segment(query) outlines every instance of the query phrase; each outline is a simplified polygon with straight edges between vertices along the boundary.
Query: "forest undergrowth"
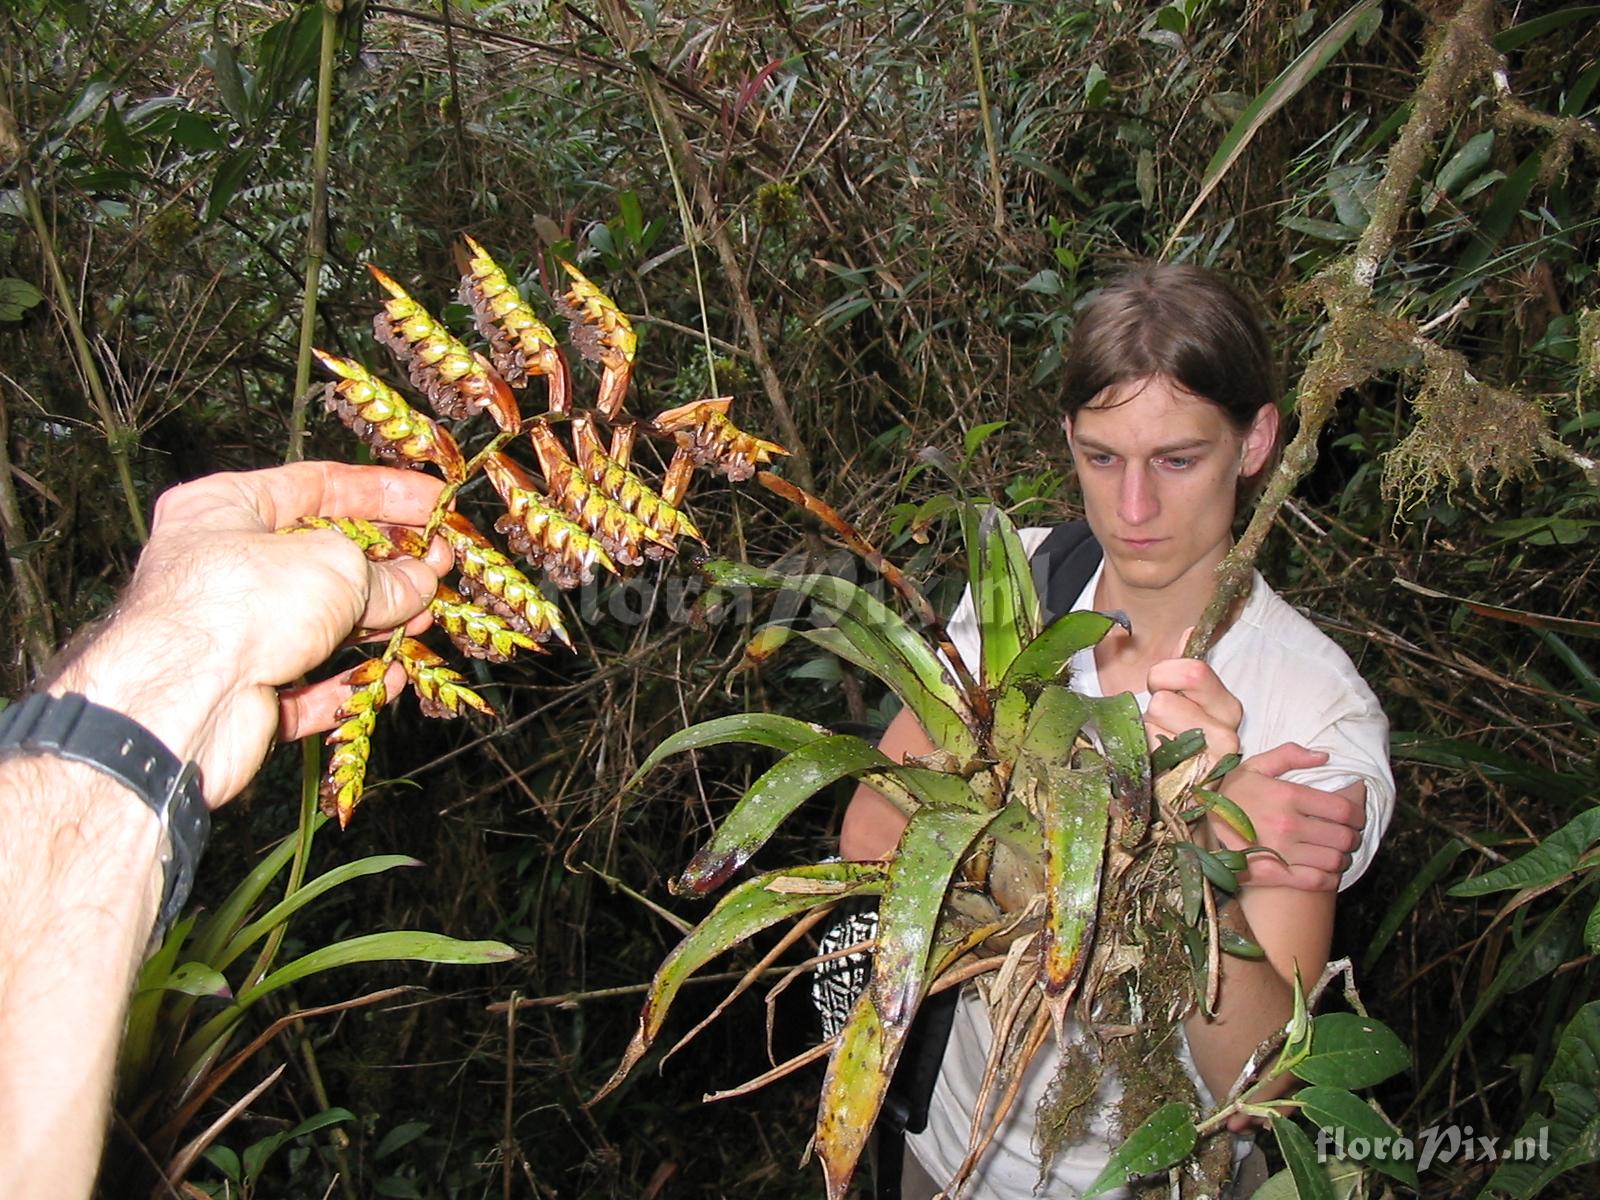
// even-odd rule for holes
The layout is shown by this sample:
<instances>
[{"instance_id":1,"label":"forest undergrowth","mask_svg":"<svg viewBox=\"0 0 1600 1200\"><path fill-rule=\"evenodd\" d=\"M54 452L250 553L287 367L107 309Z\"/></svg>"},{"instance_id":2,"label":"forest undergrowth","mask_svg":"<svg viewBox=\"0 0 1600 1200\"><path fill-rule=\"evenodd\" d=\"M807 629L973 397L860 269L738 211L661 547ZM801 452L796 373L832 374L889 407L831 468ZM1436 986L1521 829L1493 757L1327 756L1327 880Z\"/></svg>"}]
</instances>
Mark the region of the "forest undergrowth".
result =
<instances>
[{"instance_id":1,"label":"forest undergrowth","mask_svg":"<svg viewBox=\"0 0 1600 1200\"><path fill-rule=\"evenodd\" d=\"M1600 292L1596 289L1600 27L1584 7L1491 5L1398 214L1377 213L1379 185L1440 31L1461 7L1181 0L1168 4L693 4L74 3L21 0L0 21L0 532L8 556L0 694L16 696L53 647L109 605L138 552L142 519L163 487L203 473L273 465L303 430L306 457L347 457L343 432L308 405L302 334L307 255L321 260L311 312L318 345L374 366L372 260L459 326L451 248L463 232L496 249L548 317L554 254L577 261L630 314L640 338L634 405L643 414L716 393L736 395L744 423L795 452L780 470L831 502L948 607L959 590L958 536L915 521L920 504L952 486L1006 504L1020 526L1074 515L1074 487L1052 397L1074 306L1119 263L1156 254L1210 266L1239 283L1270 318L1292 413L1304 366L1329 335L1329 308L1305 286L1352 256L1375 215L1397 223L1369 285L1372 310L1412 336L1340 387L1316 466L1278 516L1259 568L1350 652L1391 716L1399 804L1382 853L1340 904L1335 953L1352 957L1362 1000L1412 1048L1416 1067L1377 1095L1405 1131L1457 1123L1505 1140L1549 1108L1564 1036L1599 1035L1595 841L1524 891L1453 897L1448 889L1547 840L1597 804ZM509 942L524 953L502 967L346 967L264 1000L251 1025L395 985L413 989L375 1005L288 1025L217 1098L212 1118L281 1061L286 1075L225 1130L189 1181L244 1196L802 1197L820 1192L815 1164L801 1168L821 1072L706 1107L700 1098L766 1070L817 1037L803 986L743 1001L686 1050L586 1108L628 1044L645 982L699 908L665 886L771 757L715 751L675 760L625 799L618 789L666 734L711 715L768 709L875 727L893 711L846 663L798 654L737 670L765 601L710 605L693 571L681 565L577 589L566 600L576 650L477 672L503 721L437 725L399 714L378 747L360 820L318 841L319 871L375 853L415 855L422 868L360 880L291 927L289 949L373 930L421 928ZM717 555L790 569L842 569L846 556L775 495L697 486L687 505ZM286 749L217 823L195 897L214 906L294 824L301 763ZM836 837L843 788L766 846L756 865L811 860ZM1537 416L1547 440L1507 452L1477 382ZM1423 1173L1424 1196L1478 1195L1496 1164L1459 1157ZM145 1153L115 1137L102 1183L107 1194L150 1193ZM1565 1113L1590 1133L1600 1125L1600 1074L1592 1065ZM1595 1194L1594 1143L1586 1164L1537 1186L1547 1196ZM722 993L692 986L673 1027L685 1031ZM247 1153L333 1107L348 1117ZM482 488L462 493L469 514L493 504ZM748 968L761 944L719 969Z\"/></svg>"}]
</instances>

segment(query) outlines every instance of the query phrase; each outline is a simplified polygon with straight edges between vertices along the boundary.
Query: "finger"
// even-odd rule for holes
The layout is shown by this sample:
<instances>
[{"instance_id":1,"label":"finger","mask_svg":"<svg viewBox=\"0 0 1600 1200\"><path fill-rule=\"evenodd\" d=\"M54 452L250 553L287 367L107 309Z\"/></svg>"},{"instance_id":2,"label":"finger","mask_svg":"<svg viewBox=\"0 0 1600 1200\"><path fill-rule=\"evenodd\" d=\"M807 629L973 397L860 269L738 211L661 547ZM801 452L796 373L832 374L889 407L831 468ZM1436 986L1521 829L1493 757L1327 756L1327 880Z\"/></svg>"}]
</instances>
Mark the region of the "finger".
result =
<instances>
[{"instance_id":1,"label":"finger","mask_svg":"<svg viewBox=\"0 0 1600 1200\"><path fill-rule=\"evenodd\" d=\"M308 515L357 517L396 524L424 526L444 485L439 479L419 472L383 467L323 462L302 462L260 471L217 474L167 491L156 502L154 528L170 522L207 529L278 529Z\"/></svg>"},{"instance_id":2,"label":"finger","mask_svg":"<svg viewBox=\"0 0 1600 1200\"><path fill-rule=\"evenodd\" d=\"M1153 694L1164 691L1180 693L1198 703L1219 722L1237 727L1243 717L1242 705L1208 665L1196 659L1166 659L1151 666L1147 676L1147 689Z\"/></svg>"},{"instance_id":3,"label":"finger","mask_svg":"<svg viewBox=\"0 0 1600 1200\"><path fill-rule=\"evenodd\" d=\"M1365 805L1354 801L1336 793L1324 792L1316 788L1307 787L1294 793L1294 807L1300 814L1314 819L1319 824L1327 824L1345 831L1358 838L1366 823Z\"/></svg>"},{"instance_id":4,"label":"finger","mask_svg":"<svg viewBox=\"0 0 1600 1200\"><path fill-rule=\"evenodd\" d=\"M1241 763L1241 769L1254 771L1259 774L1276 777L1288 771L1324 765L1328 760L1328 753L1321 751L1312 750L1293 742L1287 742L1252 756Z\"/></svg>"},{"instance_id":5,"label":"finger","mask_svg":"<svg viewBox=\"0 0 1600 1200\"><path fill-rule=\"evenodd\" d=\"M325 680L304 686L281 689L278 694L279 705L278 742L287 742L331 729L339 722L338 712L354 690L347 682L349 671ZM405 686L405 671L396 663L391 665L385 676L386 693L391 702Z\"/></svg>"},{"instance_id":6,"label":"finger","mask_svg":"<svg viewBox=\"0 0 1600 1200\"><path fill-rule=\"evenodd\" d=\"M368 564L368 598L367 605L358 623L367 629L390 628L408 622L425 609L437 590L437 577L427 565L416 559L402 558L389 561Z\"/></svg>"}]
</instances>

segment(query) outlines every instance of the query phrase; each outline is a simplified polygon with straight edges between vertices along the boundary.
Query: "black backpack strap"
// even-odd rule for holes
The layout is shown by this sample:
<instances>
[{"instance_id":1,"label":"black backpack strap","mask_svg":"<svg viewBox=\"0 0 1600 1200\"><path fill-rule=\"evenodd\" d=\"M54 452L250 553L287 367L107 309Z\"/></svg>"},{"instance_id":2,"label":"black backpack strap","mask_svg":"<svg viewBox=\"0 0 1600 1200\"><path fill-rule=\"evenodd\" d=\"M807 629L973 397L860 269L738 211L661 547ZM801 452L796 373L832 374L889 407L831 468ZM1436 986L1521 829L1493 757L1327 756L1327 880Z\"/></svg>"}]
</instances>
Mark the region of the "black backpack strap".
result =
<instances>
[{"instance_id":1,"label":"black backpack strap","mask_svg":"<svg viewBox=\"0 0 1600 1200\"><path fill-rule=\"evenodd\" d=\"M907 1043L886 1094L879 1122L879 1156L876 1195L879 1200L898 1200L905 1132L920 1133L926 1126L931 1099L952 1026L959 990L953 987L923 1001L908 1035ZM1068 611L1100 565L1103 551L1084 520L1055 526L1033 553L1030 561L1046 622Z\"/></svg>"},{"instance_id":2,"label":"black backpack strap","mask_svg":"<svg viewBox=\"0 0 1600 1200\"><path fill-rule=\"evenodd\" d=\"M1104 553L1085 520L1077 520L1053 528L1031 557L1032 571L1047 622L1068 611L1100 565Z\"/></svg>"}]
</instances>

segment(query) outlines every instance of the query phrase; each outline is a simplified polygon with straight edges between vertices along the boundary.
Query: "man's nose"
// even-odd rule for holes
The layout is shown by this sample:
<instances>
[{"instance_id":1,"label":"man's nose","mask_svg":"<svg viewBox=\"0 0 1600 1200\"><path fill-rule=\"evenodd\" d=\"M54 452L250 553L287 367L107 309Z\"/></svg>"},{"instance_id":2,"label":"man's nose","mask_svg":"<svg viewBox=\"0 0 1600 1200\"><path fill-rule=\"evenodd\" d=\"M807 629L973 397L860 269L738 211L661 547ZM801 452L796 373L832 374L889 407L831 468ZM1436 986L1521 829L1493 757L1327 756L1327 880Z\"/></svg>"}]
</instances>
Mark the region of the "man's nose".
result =
<instances>
[{"instance_id":1,"label":"man's nose","mask_svg":"<svg viewBox=\"0 0 1600 1200\"><path fill-rule=\"evenodd\" d=\"M1129 464L1122 477L1119 499L1119 515L1126 524L1136 526L1148 522L1158 514L1159 506L1152 480L1147 467L1141 464Z\"/></svg>"}]
</instances>

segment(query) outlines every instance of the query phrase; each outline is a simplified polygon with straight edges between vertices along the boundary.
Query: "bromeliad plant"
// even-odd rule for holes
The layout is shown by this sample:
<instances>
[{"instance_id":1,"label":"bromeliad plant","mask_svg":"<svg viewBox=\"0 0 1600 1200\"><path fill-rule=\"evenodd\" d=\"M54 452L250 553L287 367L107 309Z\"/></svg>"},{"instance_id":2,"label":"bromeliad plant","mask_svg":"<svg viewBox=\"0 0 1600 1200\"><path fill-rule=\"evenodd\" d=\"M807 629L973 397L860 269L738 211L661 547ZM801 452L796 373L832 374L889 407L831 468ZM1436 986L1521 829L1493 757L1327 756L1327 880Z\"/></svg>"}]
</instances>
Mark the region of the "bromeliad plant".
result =
<instances>
[{"instance_id":1,"label":"bromeliad plant","mask_svg":"<svg viewBox=\"0 0 1600 1200\"><path fill-rule=\"evenodd\" d=\"M554 300L581 355L601 365L595 412L575 410L570 369L557 338L483 247L466 237L459 294L472 311L488 355L465 345L384 271L370 268L387 297L373 327L436 415L426 416L379 376L353 359L315 352L334 380L325 387L326 406L386 464L438 471L446 486L422 531L347 519L307 519L285 533L330 529L350 538L374 561L424 553L436 533L453 553L456 583L441 586L430 607L433 622L465 657L494 664L559 643L572 647L560 606L535 579L562 590L675 555L679 538L702 539L682 505L696 468L710 468L738 481L786 450L732 425L726 396L683 405L641 423L625 411L637 341L626 316L572 264L559 263L571 286ZM447 718L495 711L437 651L401 629L345 677L353 689L327 739L330 755L318 783L313 746L300 834L281 842L214 912L182 921L146 965L130 1014L120 1073L125 1124L175 1187L227 1121L180 1149L177 1141L215 1092L263 1043L305 1012L281 1021L226 1062L220 1060L252 1005L275 990L332 967L384 960L479 964L509 959L515 951L499 942L466 942L422 931L393 931L356 937L277 962L289 921L325 893L360 877L418 863L402 855L373 855L305 880L310 841L330 818L345 826L362 800L376 722L389 703L386 675L398 663L425 716ZM493 527L534 570L531 576L451 504L458 491L481 471L505 505ZM640 431L677 443L658 493L630 465ZM470 457L461 448L467 421L487 413L495 430ZM525 419L515 392L543 379L546 411ZM525 436L537 471L507 453ZM282 879L283 898L261 911L265 895ZM387 997L389 990L332 1007L349 1007ZM219 1010L199 1011L202 996L223 1001ZM556 431L559 424L570 430L570 449Z\"/></svg>"},{"instance_id":2,"label":"bromeliad plant","mask_svg":"<svg viewBox=\"0 0 1600 1200\"><path fill-rule=\"evenodd\" d=\"M1234 764L1205 770L1198 730L1150 751L1134 696L1089 697L1070 689L1067 671L1072 655L1099 642L1118 617L1081 611L1046 621L1025 550L1011 521L1000 510L957 502L980 641L977 662L964 663L921 593L828 506L764 471L759 481L821 517L896 590L927 634L864 589L832 575L790 575L726 561L705 567L715 586L785 591L810 601L810 624L779 620L757 632L746 655L759 661L798 636L879 678L911 710L933 743L933 753L900 765L860 738L788 716L750 713L708 721L670 736L641 765L629 788L669 755L730 742L757 743L783 756L753 784L671 887L678 893L705 894L731 878L806 799L842 778L868 783L909 818L896 851L882 862L829 862L765 871L738 884L665 960L650 987L638 1030L602 1096L616 1087L650 1050L684 981L713 957L784 920L802 918L784 946L840 900L878 898L871 977L837 1036L761 1077L763 1083L827 1055L815 1141L830 1200L844 1196L921 1003L930 993L978 980L995 1033L967 1157L948 1189L954 1195L1009 1111L1030 1058L1071 1017L1110 1034L1071 1045L1039 1118L1046 1158L1065 1142L1107 1070L1125 1082L1118 1122L1130 1135L1099 1181L1107 1188L1195 1157L1190 1184L1215 1186L1231 1165L1226 1138L1214 1137L1236 1110L1255 1111L1245 1089L1202 1122L1193 1086L1175 1059L1171 1027L1197 1006L1213 1010L1221 953L1262 954L1218 921L1213 889L1234 890L1245 855L1202 847L1190 826L1213 810L1251 842L1255 835L1245 814L1208 785ZM1302 1021L1298 1040L1279 1066L1294 1066L1313 1054L1311 1027ZM765 958L734 990L745 991L768 962Z\"/></svg>"}]
</instances>

